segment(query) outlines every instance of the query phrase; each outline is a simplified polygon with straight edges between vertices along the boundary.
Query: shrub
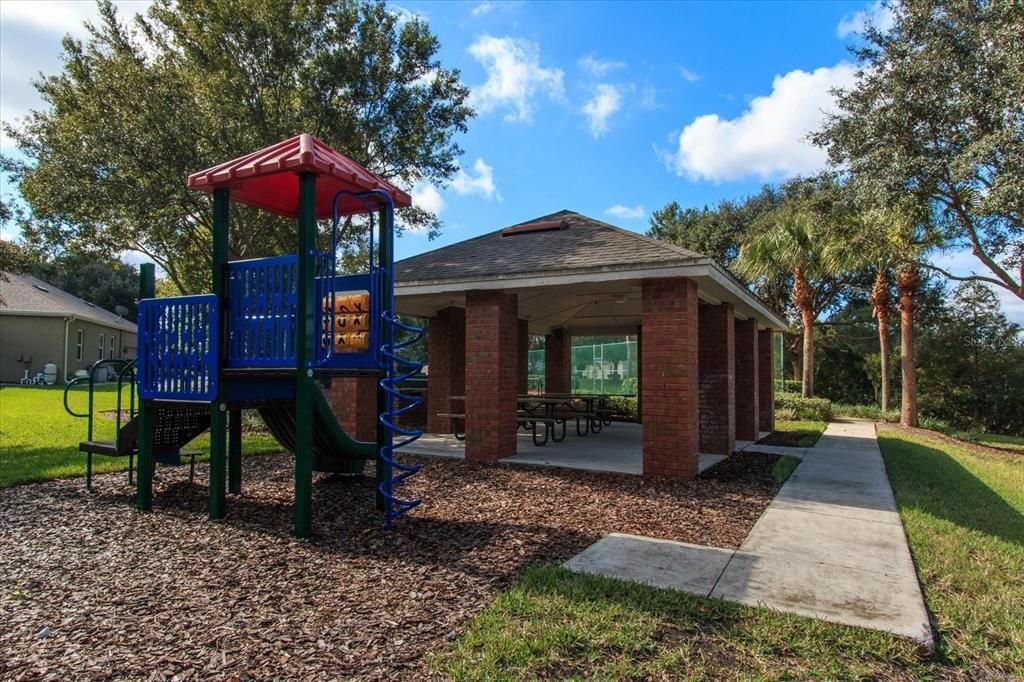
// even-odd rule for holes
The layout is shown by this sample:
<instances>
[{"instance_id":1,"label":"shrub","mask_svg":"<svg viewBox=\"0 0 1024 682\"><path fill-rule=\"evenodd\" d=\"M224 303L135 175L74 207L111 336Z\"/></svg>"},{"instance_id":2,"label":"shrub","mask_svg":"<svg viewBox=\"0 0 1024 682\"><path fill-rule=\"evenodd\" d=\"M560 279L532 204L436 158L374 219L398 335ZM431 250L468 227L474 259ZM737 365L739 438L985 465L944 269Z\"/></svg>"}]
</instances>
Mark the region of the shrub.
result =
<instances>
[{"instance_id":1,"label":"shrub","mask_svg":"<svg viewBox=\"0 0 1024 682\"><path fill-rule=\"evenodd\" d=\"M876 405L833 403L832 408L833 414L837 416L853 417L857 418L870 419L876 421L895 422L899 422L900 418L900 413L899 409L891 409L883 416L880 407Z\"/></svg>"},{"instance_id":2,"label":"shrub","mask_svg":"<svg viewBox=\"0 0 1024 682\"><path fill-rule=\"evenodd\" d=\"M802 391L802 381L793 379L787 379L783 381L784 388L783 392L790 393L794 393L799 395Z\"/></svg>"},{"instance_id":3,"label":"shrub","mask_svg":"<svg viewBox=\"0 0 1024 682\"><path fill-rule=\"evenodd\" d=\"M777 416L781 413L794 413L798 419L809 420L830 421L832 417L832 406L829 400L822 398L803 398L798 394L781 392L776 394L775 401Z\"/></svg>"},{"instance_id":4,"label":"shrub","mask_svg":"<svg viewBox=\"0 0 1024 682\"><path fill-rule=\"evenodd\" d=\"M614 411L614 415L619 418L624 418L631 421L637 421L637 398L633 397L617 396L610 396L608 399L608 405Z\"/></svg>"}]
</instances>

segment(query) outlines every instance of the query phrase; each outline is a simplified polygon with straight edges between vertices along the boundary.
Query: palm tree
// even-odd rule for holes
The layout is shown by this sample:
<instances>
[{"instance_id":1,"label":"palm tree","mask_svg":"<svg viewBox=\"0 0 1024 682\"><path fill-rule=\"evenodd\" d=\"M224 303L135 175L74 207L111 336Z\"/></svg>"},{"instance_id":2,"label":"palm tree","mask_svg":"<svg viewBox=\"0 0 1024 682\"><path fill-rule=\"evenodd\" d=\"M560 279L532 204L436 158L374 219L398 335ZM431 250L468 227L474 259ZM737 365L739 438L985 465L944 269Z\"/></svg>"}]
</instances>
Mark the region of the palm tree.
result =
<instances>
[{"instance_id":1,"label":"palm tree","mask_svg":"<svg viewBox=\"0 0 1024 682\"><path fill-rule=\"evenodd\" d=\"M835 292L831 283L819 281L828 274L822 263L822 249L827 231L810 211L795 203L791 203L773 211L760 231L742 245L735 267L743 275L752 279L765 279L773 277L783 270L793 276L792 301L800 316L803 336L802 396L807 397L813 396L814 371L814 350L813 325L817 317Z\"/></svg>"},{"instance_id":2,"label":"palm tree","mask_svg":"<svg viewBox=\"0 0 1024 682\"><path fill-rule=\"evenodd\" d=\"M901 422L903 426L914 427L918 426L916 379L916 357L913 334L914 300L921 281L918 266L912 262L904 262L896 270L896 281L900 307L902 391L901 400Z\"/></svg>"},{"instance_id":3,"label":"palm tree","mask_svg":"<svg viewBox=\"0 0 1024 682\"><path fill-rule=\"evenodd\" d=\"M900 307L902 396L901 401L901 423L907 426L917 426L916 361L913 332L914 300L921 281L916 262L935 239L925 220L909 204L894 207L870 208L850 215L843 226L824 247L823 260L827 269L834 273L872 269L876 274L870 297L878 327L881 370L881 408L884 415L889 409L889 347L888 318L892 301L889 283L890 273L894 270Z\"/></svg>"}]
</instances>

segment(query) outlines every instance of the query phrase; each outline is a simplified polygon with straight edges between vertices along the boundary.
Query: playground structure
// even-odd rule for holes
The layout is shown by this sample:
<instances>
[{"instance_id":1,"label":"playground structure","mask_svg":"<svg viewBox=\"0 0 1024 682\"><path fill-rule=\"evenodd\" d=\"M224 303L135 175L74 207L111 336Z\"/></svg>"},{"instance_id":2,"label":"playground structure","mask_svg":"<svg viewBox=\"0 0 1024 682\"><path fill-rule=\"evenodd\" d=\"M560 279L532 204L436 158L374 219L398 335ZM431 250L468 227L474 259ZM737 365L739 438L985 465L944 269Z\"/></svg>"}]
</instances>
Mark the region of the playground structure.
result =
<instances>
[{"instance_id":1,"label":"playground structure","mask_svg":"<svg viewBox=\"0 0 1024 682\"><path fill-rule=\"evenodd\" d=\"M401 358L398 351L420 339L422 331L399 322L394 312L393 239L394 209L412 204L409 196L310 135L303 134L188 177L188 187L213 193L212 294L155 299L154 265L141 266L138 360L110 360L96 363L86 379L90 386L88 414L69 412L89 419L89 436L79 447L89 456L87 484L91 483L92 454L132 456L137 450L136 505L140 511L151 510L154 463L180 464L183 445L207 429L210 433L209 518L225 516L226 492L241 493L241 409L257 409L275 438L295 455L294 535L307 538L311 533L313 471L360 474L368 460L375 460L376 502L388 524L420 502L397 497L395 487L419 469L396 460L395 451L419 437L418 431L398 425L400 415L417 407L421 398L403 393L400 384L418 373L420 364ZM228 261L230 205L233 201L297 220L298 253L240 261ZM335 377L365 375L377 378L377 441L355 441L340 427L319 386ZM127 423L122 425L119 390L117 431L114 441L93 441L92 394L95 370L105 362L115 369L118 385L131 384ZM369 228L369 263L366 273L338 274L338 232L341 219L362 215ZM318 230L317 220L332 219L329 235ZM396 344L395 330L407 332L406 340Z\"/></svg>"}]
</instances>

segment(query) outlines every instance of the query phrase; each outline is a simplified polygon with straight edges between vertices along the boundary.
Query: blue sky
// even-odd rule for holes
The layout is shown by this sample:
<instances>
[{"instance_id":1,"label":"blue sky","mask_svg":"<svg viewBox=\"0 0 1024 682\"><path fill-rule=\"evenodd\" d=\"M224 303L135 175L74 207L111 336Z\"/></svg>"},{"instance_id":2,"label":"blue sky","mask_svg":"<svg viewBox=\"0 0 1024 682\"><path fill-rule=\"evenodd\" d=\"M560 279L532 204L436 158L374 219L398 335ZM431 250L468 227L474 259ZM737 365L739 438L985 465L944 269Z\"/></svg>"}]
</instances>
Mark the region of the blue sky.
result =
<instances>
[{"instance_id":1,"label":"blue sky","mask_svg":"<svg viewBox=\"0 0 1024 682\"><path fill-rule=\"evenodd\" d=\"M441 62L460 69L479 113L462 139L464 174L458 178L479 181L441 189L446 227L441 244L566 207L635 230L646 230L650 212L675 199L684 205L703 205L756 191L762 183L820 167L823 155L800 140L819 119L829 88L850 74L846 41L838 36L839 23L864 8L863 3L721 4L420 3L406 2L399 9L425 17L442 42ZM680 137L687 128L709 130L718 143L691 142L680 155ZM431 247L424 236L414 235L401 240L400 253L409 254ZM786 101L769 102L780 76ZM417 199L437 202L431 188L420 188ZM772 109L750 119L755 101ZM791 112L802 103L808 110Z\"/></svg>"},{"instance_id":2,"label":"blue sky","mask_svg":"<svg viewBox=\"0 0 1024 682\"><path fill-rule=\"evenodd\" d=\"M848 48L866 20L885 23L889 16L873 2L714 3L418 2L404 0L389 6L401 17L420 16L441 40L440 61L460 70L478 114L458 141L464 150L462 169L446 187L422 185L412 188L415 201L439 213L445 225L442 236L431 243L424 234L408 233L396 243L398 257L411 255L566 207L641 232L647 229L650 212L674 200L685 206L700 206L756 192L762 184L821 169L825 155L803 139L832 105L829 88L851 84L854 76ZM81 22L96 13L90 2L3 2L0 6L0 118L9 122L39 104L27 81L39 71L49 73L59 69L60 38L66 31L81 35ZM961 275L977 267L969 253L937 255L942 264ZM1003 294L1004 311L1024 324L1024 302ZM122 10L139 12L146 2L120 2ZM0 148L10 154L9 140L0 137ZM3 185L5 200L14 190Z\"/></svg>"}]
</instances>

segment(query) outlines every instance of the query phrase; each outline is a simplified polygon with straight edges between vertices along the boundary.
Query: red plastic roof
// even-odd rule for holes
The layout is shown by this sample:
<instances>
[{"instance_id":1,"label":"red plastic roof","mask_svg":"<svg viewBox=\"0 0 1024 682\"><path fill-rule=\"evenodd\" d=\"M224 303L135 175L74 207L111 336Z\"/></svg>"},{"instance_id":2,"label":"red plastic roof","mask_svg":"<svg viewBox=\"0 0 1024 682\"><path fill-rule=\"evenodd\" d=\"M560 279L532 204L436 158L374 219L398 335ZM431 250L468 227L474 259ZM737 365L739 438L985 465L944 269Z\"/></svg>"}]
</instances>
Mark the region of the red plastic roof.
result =
<instances>
[{"instance_id":1,"label":"red plastic roof","mask_svg":"<svg viewBox=\"0 0 1024 682\"><path fill-rule=\"evenodd\" d=\"M332 200L339 190L362 192L372 189L382 189L390 194L397 208L412 205L410 196L307 133L303 133L287 140L239 158L190 175L187 183L189 188L211 192L216 188L229 187L233 201L251 205L276 213L295 217L298 212L298 172L317 173L316 192L316 215L319 219L332 217ZM359 201L350 198L339 201L339 213L346 214L365 212L365 206Z\"/></svg>"}]
</instances>

